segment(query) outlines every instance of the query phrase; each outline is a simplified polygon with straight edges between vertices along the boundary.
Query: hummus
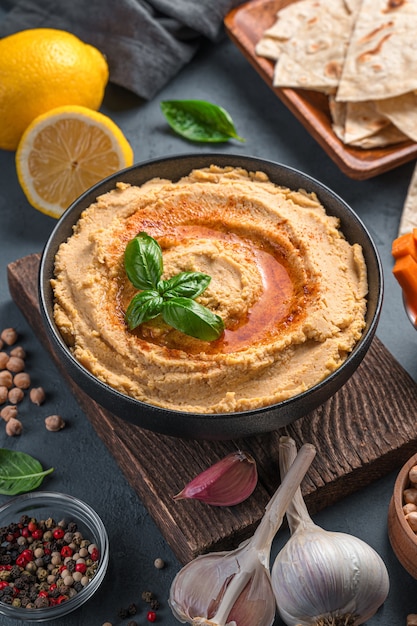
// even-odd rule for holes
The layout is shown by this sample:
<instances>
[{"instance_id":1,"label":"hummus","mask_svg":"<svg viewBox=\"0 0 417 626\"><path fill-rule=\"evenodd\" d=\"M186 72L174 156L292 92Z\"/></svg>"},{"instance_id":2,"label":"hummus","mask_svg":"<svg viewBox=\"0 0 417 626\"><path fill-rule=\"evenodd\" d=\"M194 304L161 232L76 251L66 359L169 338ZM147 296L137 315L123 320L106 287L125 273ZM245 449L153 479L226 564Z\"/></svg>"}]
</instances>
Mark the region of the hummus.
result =
<instances>
[{"instance_id":1,"label":"hummus","mask_svg":"<svg viewBox=\"0 0 417 626\"><path fill-rule=\"evenodd\" d=\"M191 173L177 182L154 179L139 187L119 183L83 212L71 235L57 253L52 284L55 296L55 320L74 357L94 375L120 392L150 404L174 410L201 413L235 412L263 407L289 398L317 384L341 365L360 338L365 325L367 274L361 246L349 244L339 229L338 219L327 214L315 194L280 187L270 182L264 173L212 166ZM158 317L129 332L123 314L136 291L125 274L123 257L127 243L142 230L156 239L163 250L164 279L182 271L199 271L212 276L211 284L196 300L223 318L226 330L217 341L206 342L188 336L167 325Z\"/></svg>"}]
</instances>

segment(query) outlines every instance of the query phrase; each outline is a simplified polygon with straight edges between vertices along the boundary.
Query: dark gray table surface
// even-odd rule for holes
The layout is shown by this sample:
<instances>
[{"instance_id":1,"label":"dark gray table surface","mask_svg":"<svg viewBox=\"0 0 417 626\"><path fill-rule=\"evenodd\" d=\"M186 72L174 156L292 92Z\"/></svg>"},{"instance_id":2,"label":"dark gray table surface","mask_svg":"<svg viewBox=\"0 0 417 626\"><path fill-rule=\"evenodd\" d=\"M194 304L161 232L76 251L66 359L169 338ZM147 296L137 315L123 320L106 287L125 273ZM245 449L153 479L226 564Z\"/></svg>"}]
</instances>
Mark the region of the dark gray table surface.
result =
<instances>
[{"instance_id":1,"label":"dark gray table surface","mask_svg":"<svg viewBox=\"0 0 417 626\"><path fill-rule=\"evenodd\" d=\"M177 625L167 605L170 584L180 566L146 510L73 398L46 352L12 300L8 291L6 264L31 253L41 251L56 221L31 208L17 182L13 153L0 150L0 328L13 326L20 333L20 342L28 352L27 365L34 382L46 388L47 401L43 407L30 407L28 402L21 409L24 432L20 438L8 438L0 427L0 446L26 452L39 458L44 466L53 466L57 470L44 481L44 489L70 493L88 502L102 517L109 534L111 550L109 570L101 589L85 606L67 617L47 624L99 626L107 620L115 625L128 623L118 617L118 609L136 601L141 607L136 619L142 625L146 624L145 605L139 601L143 590L152 590L161 602L157 624ZM278 99L229 40L225 38L219 45L206 45L191 63L151 102L142 102L129 93L109 86L102 109L120 125L134 148L136 162L181 153L213 151L211 146L192 145L170 132L160 111L159 102L165 99L195 98L209 100L225 107L233 117L239 133L246 137L246 143L230 142L215 147L217 151L256 156L280 162L308 173L336 191L363 219L379 249L385 273L385 298L377 335L413 378L417 380L416 335L403 312L400 290L392 276L391 242L396 235L403 203L414 165L410 163L367 181L354 181L344 175ZM315 521L327 529L349 532L369 542L385 559L391 579L390 594L382 609L368 623L373 626L405 626L407 613L417 613L417 584L395 559L387 535L387 510L397 469L391 474L315 516ZM67 422L67 427L59 433L48 433L43 424L44 416L59 412ZM157 556L167 562L164 570L157 570L152 563ZM0 625L11 626L17 622L0 616ZM273 547L273 557L279 546L278 538ZM7 501L7 496L0 496L0 505ZM155 464L164 461L155 457Z\"/></svg>"}]
</instances>

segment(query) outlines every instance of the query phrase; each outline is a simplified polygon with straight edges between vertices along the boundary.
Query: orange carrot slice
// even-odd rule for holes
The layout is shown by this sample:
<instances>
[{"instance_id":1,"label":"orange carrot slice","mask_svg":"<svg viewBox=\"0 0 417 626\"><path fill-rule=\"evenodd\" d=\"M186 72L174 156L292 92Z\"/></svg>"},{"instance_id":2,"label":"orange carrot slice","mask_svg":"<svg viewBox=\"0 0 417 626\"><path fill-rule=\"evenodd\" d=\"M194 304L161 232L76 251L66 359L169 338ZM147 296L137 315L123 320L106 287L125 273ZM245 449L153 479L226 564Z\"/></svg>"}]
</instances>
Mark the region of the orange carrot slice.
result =
<instances>
[{"instance_id":1,"label":"orange carrot slice","mask_svg":"<svg viewBox=\"0 0 417 626\"><path fill-rule=\"evenodd\" d=\"M402 235L394 240L392 244L392 256L396 259L409 255L417 262L417 229L415 229L416 233L412 232Z\"/></svg>"},{"instance_id":2,"label":"orange carrot slice","mask_svg":"<svg viewBox=\"0 0 417 626\"><path fill-rule=\"evenodd\" d=\"M405 299L409 308L414 312L417 313L417 262L410 254L399 257L396 261L393 270L393 274L401 287L403 291Z\"/></svg>"}]
</instances>

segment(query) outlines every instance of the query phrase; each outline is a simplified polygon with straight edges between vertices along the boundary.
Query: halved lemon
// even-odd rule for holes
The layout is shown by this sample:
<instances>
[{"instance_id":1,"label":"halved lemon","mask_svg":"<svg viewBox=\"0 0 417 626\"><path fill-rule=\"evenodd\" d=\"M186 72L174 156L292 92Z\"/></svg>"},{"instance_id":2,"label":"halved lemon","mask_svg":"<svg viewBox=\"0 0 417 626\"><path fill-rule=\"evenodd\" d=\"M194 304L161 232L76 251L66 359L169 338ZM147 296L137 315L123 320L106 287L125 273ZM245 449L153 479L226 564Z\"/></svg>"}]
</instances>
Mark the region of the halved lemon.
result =
<instances>
[{"instance_id":1,"label":"halved lemon","mask_svg":"<svg viewBox=\"0 0 417 626\"><path fill-rule=\"evenodd\" d=\"M29 202L33 207L50 216L59 218L74 200L93 185L109 175L131 165L133 161L133 150L120 128L106 115L81 106L70 105L53 109L35 119L24 132L16 153L16 165L19 182Z\"/></svg>"}]
</instances>

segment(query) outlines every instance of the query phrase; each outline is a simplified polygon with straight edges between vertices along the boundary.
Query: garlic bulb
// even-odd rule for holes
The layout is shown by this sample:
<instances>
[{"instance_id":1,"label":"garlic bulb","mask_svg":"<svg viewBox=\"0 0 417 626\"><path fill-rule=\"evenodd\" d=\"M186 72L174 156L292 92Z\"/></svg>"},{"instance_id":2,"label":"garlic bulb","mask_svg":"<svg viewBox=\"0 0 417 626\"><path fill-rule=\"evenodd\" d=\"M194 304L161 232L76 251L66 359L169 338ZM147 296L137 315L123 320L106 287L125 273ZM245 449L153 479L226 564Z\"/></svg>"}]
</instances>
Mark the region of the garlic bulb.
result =
<instances>
[{"instance_id":1,"label":"garlic bulb","mask_svg":"<svg viewBox=\"0 0 417 626\"><path fill-rule=\"evenodd\" d=\"M276 557L271 574L271 581L281 619L289 626L356 626L368 620L378 609L386 599L389 589L389 579L385 564L375 550L362 540L346 533L326 531L315 524L310 517L301 493L299 488L286 512L291 533L291 537ZM287 472L296 454L296 444L290 437L282 437L280 441L280 462L281 476Z\"/></svg>"},{"instance_id":2,"label":"garlic bulb","mask_svg":"<svg viewBox=\"0 0 417 626\"><path fill-rule=\"evenodd\" d=\"M179 621L198 626L206 625L217 626L272 626L275 617L276 605L270 582L269 562L271 545L274 537L282 522L286 509L312 461L316 452L312 445L306 443L300 450L286 476L266 507L265 513L252 538L244 542L234 551L204 554L198 557L181 569L173 581L170 591L169 604L174 615Z\"/></svg>"},{"instance_id":3,"label":"garlic bulb","mask_svg":"<svg viewBox=\"0 0 417 626\"><path fill-rule=\"evenodd\" d=\"M199 500L214 506L231 506L241 503L252 494L256 486L258 477L256 462L249 453L242 451L234 451L198 475L183 488L181 492L174 496L175 500L190 498Z\"/></svg>"}]
</instances>

